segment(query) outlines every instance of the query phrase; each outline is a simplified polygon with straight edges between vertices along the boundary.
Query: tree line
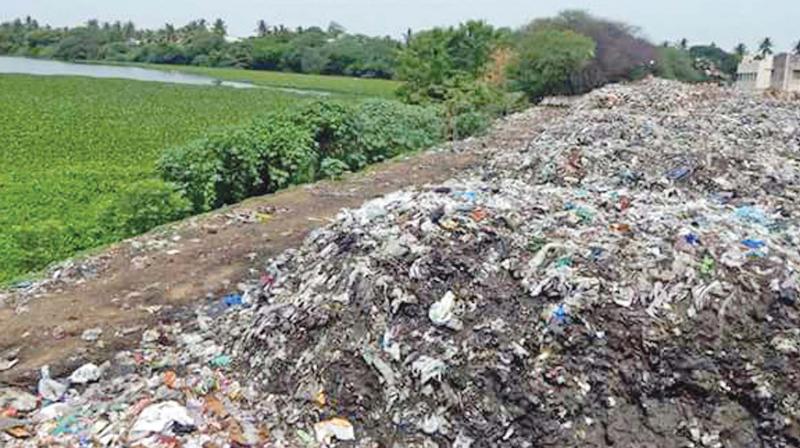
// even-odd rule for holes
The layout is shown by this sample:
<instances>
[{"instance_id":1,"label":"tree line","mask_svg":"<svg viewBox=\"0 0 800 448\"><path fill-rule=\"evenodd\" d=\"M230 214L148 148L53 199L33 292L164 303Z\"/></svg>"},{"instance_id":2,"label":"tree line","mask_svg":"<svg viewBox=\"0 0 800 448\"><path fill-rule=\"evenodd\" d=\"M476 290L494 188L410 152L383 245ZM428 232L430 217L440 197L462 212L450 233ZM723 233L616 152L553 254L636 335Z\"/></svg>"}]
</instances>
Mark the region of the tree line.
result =
<instances>
[{"instance_id":1,"label":"tree line","mask_svg":"<svg viewBox=\"0 0 800 448\"><path fill-rule=\"evenodd\" d=\"M209 23L204 19L192 21L180 28L167 23L161 28L153 30L137 28L134 23L87 21L83 26L57 28L40 25L34 18L28 17L0 24L0 54L79 61L86 60L188 65L286 71L304 73L386 78L394 77L395 57L401 43L388 37L375 37L349 33L340 25L332 23L325 29L318 27L299 27L291 29L282 25L270 26L263 20L258 21L255 35L242 39L228 39L226 23L221 18Z\"/></svg>"},{"instance_id":2,"label":"tree line","mask_svg":"<svg viewBox=\"0 0 800 448\"><path fill-rule=\"evenodd\" d=\"M483 21L469 21L459 25L406 33L403 40L348 33L345 28L333 21L327 28L272 26L259 19L252 36L241 39L228 39L226 23L221 19L210 22L200 18L179 28L169 24L154 30L140 29L132 23L87 21L83 26L59 28L41 25L30 17L0 24L0 54L7 54L70 60L97 60L192 65L397 79L405 82L399 93L408 104L438 103L444 106L448 114L461 120L452 129L481 127L485 117L505 113L520 103L521 99L536 100L546 95L582 93L608 83L636 79L650 74L690 82L709 81L728 82L734 79L738 64L747 53L747 47L740 43L730 53L713 44L689 46L686 39L657 46L645 39L637 28L624 23L595 17L584 11L570 10L549 18L537 19L517 29L495 27ZM773 51L772 40L766 37L759 45L757 57L765 57ZM800 53L800 41L794 50Z\"/></svg>"}]
</instances>

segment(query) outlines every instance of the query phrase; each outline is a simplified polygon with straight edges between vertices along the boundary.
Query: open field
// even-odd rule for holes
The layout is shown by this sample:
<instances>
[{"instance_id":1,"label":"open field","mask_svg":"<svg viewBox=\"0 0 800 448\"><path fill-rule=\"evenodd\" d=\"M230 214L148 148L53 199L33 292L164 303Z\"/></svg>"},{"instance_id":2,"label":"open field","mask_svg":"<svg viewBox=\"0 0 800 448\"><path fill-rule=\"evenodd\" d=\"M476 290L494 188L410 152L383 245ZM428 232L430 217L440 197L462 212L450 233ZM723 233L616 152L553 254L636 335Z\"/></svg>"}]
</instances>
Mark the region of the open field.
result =
<instances>
[{"instance_id":1,"label":"open field","mask_svg":"<svg viewBox=\"0 0 800 448\"><path fill-rule=\"evenodd\" d=\"M299 101L302 97L268 90L189 86L110 79L1 75L0 81L0 194L0 284L81 250L110 242L102 227L102 212L124 185L136 180L153 177L154 162L164 149L198 137L211 128L240 123L258 114Z\"/></svg>"},{"instance_id":2,"label":"open field","mask_svg":"<svg viewBox=\"0 0 800 448\"><path fill-rule=\"evenodd\" d=\"M259 86L307 90L324 91L339 94L391 98L401 83L395 81L380 79L369 79L337 76L315 75L229 68L202 67L181 65L147 64L123 64L151 69L173 71L206 76L227 81L249 82ZM106 60L102 64L109 64Z\"/></svg>"}]
</instances>

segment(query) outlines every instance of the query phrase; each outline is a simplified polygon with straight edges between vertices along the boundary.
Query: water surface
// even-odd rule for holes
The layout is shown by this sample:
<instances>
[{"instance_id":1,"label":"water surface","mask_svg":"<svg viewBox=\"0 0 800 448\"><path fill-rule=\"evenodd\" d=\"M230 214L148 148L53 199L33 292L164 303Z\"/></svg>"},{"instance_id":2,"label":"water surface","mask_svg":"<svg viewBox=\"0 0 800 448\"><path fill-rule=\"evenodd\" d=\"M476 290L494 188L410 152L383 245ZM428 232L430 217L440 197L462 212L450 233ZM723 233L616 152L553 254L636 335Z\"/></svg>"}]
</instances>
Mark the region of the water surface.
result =
<instances>
[{"instance_id":1,"label":"water surface","mask_svg":"<svg viewBox=\"0 0 800 448\"><path fill-rule=\"evenodd\" d=\"M115 78L135 80L197 85L219 85L237 88L251 88L256 86L248 83L229 81L221 81L210 77L188 74L175 71L167 71L148 69L137 67L71 63L53 60L33 59L21 57L14 57L0 56L0 74L5 73L38 75L43 76L80 76L100 78Z\"/></svg>"}]
</instances>

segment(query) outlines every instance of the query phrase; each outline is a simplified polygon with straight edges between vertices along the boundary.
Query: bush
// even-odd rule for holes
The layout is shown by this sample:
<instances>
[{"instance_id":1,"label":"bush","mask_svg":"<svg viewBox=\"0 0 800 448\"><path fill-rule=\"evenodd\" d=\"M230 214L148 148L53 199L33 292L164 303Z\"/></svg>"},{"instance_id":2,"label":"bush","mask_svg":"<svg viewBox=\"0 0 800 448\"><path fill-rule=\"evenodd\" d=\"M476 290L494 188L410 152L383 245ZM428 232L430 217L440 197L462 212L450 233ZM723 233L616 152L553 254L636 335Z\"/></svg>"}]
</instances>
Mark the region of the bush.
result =
<instances>
[{"instance_id":1,"label":"bush","mask_svg":"<svg viewBox=\"0 0 800 448\"><path fill-rule=\"evenodd\" d=\"M270 113L243 127L216 132L203 139L166 151L157 164L159 173L164 180L175 183L197 212L204 211L241 200L249 196L272 192L289 186L322 178L338 177L346 171L359 169L368 163L384 160L405 152L416 151L440 143L443 137L443 124L438 108L406 105L395 101L371 100L356 105L325 101L310 103L294 109Z\"/></svg>"},{"instance_id":2,"label":"bush","mask_svg":"<svg viewBox=\"0 0 800 448\"><path fill-rule=\"evenodd\" d=\"M369 100L360 104L355 116L356 146L357 150L365 156L367 163L371 163L388 159L402 153L416 151L440 143L444 137L444 128L439 109L432 107L426 107L406 105L393 101L381 100Z\"/></svg>"},{"instance_id":3,"label":"bush","mask_svg":"<svg viewBox=\"0 0 800 448\"><path fill-rule=\"evenodd\" d=\"M260 176L267 189L252 193L255 194L273 192L291 185L310 181L316 178L316 167L319 157L315 149L315 144L312 130L297 121L296 112L280 112L269 114L265 117L252 123L248 130L256 147L256 152L260 158L258 162Z\"/></svg>"},{"instance_id":4,"label":"bush","mask_svg":"<svg viewBox=\"0 0 800 448\"><path fill-rule=\"evenodd\" d=\"M471 111L456 116L454 122L454 128L455 138L465 138L470 136L481 135L487 131L491 125L492 119L489 115L483 112Z\"/></svg>"},{"instance_id":5,"label":"bush","mask_svg":"<svg viewBox=\"0 0 800 448\"><path fill-rule=\"evenodd\" d=\"M332 158L326 158L322 160L321 165L320 173L323 178L334 179L338 178L348 171L348 165L343 161L338 159Z\"/></svg>"},{"instance_id":6,"label":"bush","mask_svg":"<svg viewBox=\"0 0 800 448\"><path fill-rule=\"evenodd\" d=\"M191 211L191 205L189 201L178 193L174 186L157 179L147 179L131 184L124 189L115 201L110 204L103 214L102 222L111 232L123 238L140 234L165 223L181 219L189 215Z\"/></svg>"},{"instance_id":7,"label":"bush","mask_svg":"<svg viewBox=\"0 0 800 448\"><path fill-rule=\"evenodd\" d=\"M13 227L11 233L13 240L3 243L8 251L3 254L4 263L8 263L11 269L4 269L3 272L29 272L47 265L53 260L61 259L72 253L74 245L71 233L66 226L56 220L46 220Z\"/></svg>"},{"instance_id":8,"label":"bush","mask_svg":"<svg viewBox=\"0 0 800 448\"><path fill-rule=\"evenodd\" d=\"M176 183L197 212L205 211L242 200L247 197L274 191L294 183L305 182L314 178L314 164L316 160L313 138L307 128L294 122L285 112L273 112L245 127L219 131L203 139L166 151L157 164L158 170L164 180Z\"/></svg>"}]
</instances>

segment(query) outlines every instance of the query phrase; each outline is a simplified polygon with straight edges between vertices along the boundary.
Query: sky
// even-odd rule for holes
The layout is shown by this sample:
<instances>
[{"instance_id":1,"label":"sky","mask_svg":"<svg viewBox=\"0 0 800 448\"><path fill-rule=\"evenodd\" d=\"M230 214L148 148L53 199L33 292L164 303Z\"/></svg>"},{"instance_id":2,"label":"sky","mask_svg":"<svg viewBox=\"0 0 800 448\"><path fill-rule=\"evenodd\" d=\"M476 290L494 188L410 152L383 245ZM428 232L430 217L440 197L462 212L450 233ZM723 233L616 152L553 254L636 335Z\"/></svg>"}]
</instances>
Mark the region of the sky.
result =
<instances>
[{"instance_id":1,"label":"sky","mask_svg":"<svg viewBox=\"0 0 800 448\"><path fill-rule=\"evenodd\" d=\"M56 26L74 26L94 17L101 21L132 20L140 27L157 28L168 22L179 26L195 18L213 19L219 17L226 21L231 35L240 37L252 34L258 19L264 19L270 24L283 24L290 27L319 25L325 27L331 20L340 23L351 32L398 37L409 28L419 30L435 26L456 24L467 19L484 19L497 26L518 26L534 18L550 16L564 9L584 9L598 16L627 22L640 27L644 35L654 42L677 41L685 37L692 43L714 43L728 50L741 41L753 50L764 36L771 36L777 50L787 50L800 40L800 0L672 0L666 1L636 0L340 0L0 0L0 22L29 15L44 23Z\"/></svg>"}]
</instances>

